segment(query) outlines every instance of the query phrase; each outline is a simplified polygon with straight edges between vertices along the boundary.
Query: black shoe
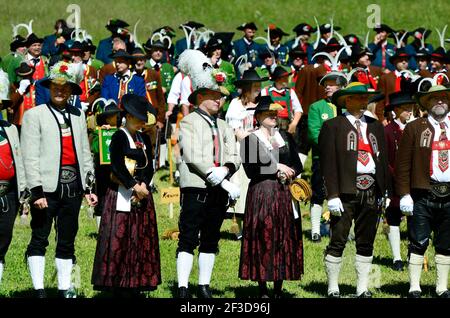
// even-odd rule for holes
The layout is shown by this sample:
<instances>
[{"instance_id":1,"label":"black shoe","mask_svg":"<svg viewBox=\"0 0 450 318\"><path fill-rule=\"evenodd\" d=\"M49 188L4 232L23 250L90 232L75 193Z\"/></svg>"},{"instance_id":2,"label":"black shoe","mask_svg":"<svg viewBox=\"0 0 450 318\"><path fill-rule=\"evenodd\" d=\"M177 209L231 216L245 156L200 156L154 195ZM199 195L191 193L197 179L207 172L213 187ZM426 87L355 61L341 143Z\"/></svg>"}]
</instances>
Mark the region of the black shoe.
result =
<instances>
[{"instance_id":1,"label":"black shoe","mask_svg":"<svg viewBox=\"0 0 450 318\"><path fill-rule=\"evenodd\" d=\"M404 264L403 263L401 260L396 260L393 264L393 269L396 271L403 271Z\"/></svg>"},{"instance_id":2,"label":"black shoe","mask_svg":"<svg viewBox=\"0 0 450 318\"><path fill-rule=\"evenodd\" d=\"M311 237L312 242L316 243L320 243L321 242L321 238L320 234L315 233L313 234L312 235L312 239Z\"/></svg>"},{"instance_id":3,"label":"black shoe","mask_svg":"<svg viewBox=\"0 0 450 318\"><path fill-rule=\"evenodd\" d=\"M330 292L332 293L328 294L328 298L341 298L340 293L336 291L334 292Z\"/></svg>"},{"instance_id":4,"label":"black shoe","mask_svg":"<svg viewBox=\"0 0 450 318\"><path fill-rule=\"evenodd\" d=\"M408 298L421 298L421 291L412 291L408 293Z\"/></svg>"},{"instance_id":5,"label":"black shoe","mask_svg":"<svg viewBox=\"0 0 450 318\"><path fill-rule=\"evenodd\" d=\"M67 290L58 290L58 298L76 298L76 293L74 289L71 289Z\"/></svg>"},{"instance_id":6,"label":"black shoe","mask_svg":"<svg viewBox=\"0 0 450 318\"><path fill-rule=\"evenodd\" d=\"M47 298L47 295L44 289L38 289L36 290L35 291L35 297L38 298Z\"/></svg>"},{"instance_id":7,"label":"black shoe","mask_svg":"<svg viewBox=\"0 0 450 318\"><path fill-rule=\"evenodd\" d=\"M212 295L212 294L209 288L209 285L198 285L198 298L213 298Z\"/></svg>"},{"instance_id":8,"label":"black shoe","mask_svg":"<svg viewBox=\"0 0 450 318\"><path fill-rule=\"evenodd\" d=\"M359 295L358 298L372 298L372 293L369 291L365 291Z\"/></svg>"},{"instance_id":9,"label":"black shoe","mask_svg":"<svg viewBox=\"0 0 450 318\"><path fill-rule=\"evenodd\" d=\"M450 291L448 290L447 290L442 293L442 294L436 296L439 298L450 298Z\"/></svg>"},{"instance_id":10,"label":"black shoe","mask_svg":"<svg viewBox=\"0 0 450 318\"><path fill-rule=\"evenodd\" d=\"M191 296L187 287L179 287L178 290L178 298L191 298Z\"/></svg>"}]
</instances>

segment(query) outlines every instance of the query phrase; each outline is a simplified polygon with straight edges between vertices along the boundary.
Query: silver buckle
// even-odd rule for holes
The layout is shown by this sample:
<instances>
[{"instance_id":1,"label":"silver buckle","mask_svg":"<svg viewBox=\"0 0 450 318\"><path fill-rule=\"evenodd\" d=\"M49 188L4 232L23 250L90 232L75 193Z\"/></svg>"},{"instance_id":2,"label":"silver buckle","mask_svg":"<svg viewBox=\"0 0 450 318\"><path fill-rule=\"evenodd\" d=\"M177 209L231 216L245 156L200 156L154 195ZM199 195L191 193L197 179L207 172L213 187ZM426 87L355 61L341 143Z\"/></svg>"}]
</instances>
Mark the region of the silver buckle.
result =
<instances>
[{"instance_id":1,"label":"silver buckle","mask_svg":"<svg viewBox=\"0 0 450 318\"><path fill-rule=\"evenodd\" d=\"M358 175L356 179L356 185L357 189L362 190L366 190L370 188L375 182L375 180L371 175L365 174L361 175Z\"/></svg>"},{"instance_id":2,"label":"silver buckle","mask_svg":"<svg viewBox=\"0 0 450 318\"><path fill-rule=\"evenodd\" d=\"M62 166L61 173L60 182L63 184L69 184L75 181L77 177L77 172L75 168L70 166L64 166L63 168Z\"/></svg>"}]
</instances>

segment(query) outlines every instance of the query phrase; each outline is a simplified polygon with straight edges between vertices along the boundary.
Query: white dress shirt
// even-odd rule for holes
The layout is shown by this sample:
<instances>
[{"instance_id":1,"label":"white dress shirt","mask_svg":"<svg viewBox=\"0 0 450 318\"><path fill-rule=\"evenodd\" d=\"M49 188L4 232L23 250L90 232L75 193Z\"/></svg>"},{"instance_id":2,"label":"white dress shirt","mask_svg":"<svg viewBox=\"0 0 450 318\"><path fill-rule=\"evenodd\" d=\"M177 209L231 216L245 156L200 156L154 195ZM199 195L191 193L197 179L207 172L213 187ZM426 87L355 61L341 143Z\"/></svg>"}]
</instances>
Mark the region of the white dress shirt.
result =
<instances>
[{"instance_id":1,"label":"white dress shirt","mask_svg":"<svg viewBox=\"0 0 450 318\"><path fill-rule=\"evenodd\" d=\"M363 165L360 161L357 161L357 173L360 174L375 174L376 170L376 168L374 160L371 153L369 153L369 161L367 165ZM365 117L366 116L361 116L361 118L359 119L361 123L360 127L364 143L368 144L367 131L367 123ZM344 114L351 124L356 128L356 120L358 119L346 111Z\"/></svg>"},{"instance_id":2,"label":"white dress shirt","mask_svg":"<svg viewBox=\"0 0 450 318\"><path fill-rule=\"evenodd\" d=\"M431 161L432 159L432 172L431 179L432 179L438 182L450 182L450 167L444 172L441 171L438 164L438 150L432 150ZM434 141L439 141L441 133L441 129L439 123L435 119L428 115L428 120L434 128ZM450 140L450 118L446 117L444 121L446 125L446 135Z\"/></svg>"}]
</instances>

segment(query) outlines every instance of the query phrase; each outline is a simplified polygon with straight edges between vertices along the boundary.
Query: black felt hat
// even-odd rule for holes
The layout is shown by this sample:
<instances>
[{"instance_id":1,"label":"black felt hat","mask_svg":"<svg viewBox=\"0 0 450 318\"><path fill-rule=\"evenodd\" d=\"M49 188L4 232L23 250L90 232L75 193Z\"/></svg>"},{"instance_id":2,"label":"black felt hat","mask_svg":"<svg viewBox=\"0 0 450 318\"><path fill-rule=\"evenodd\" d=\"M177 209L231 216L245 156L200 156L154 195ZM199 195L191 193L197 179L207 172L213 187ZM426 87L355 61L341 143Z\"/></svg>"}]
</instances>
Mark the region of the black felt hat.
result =
<instances>
[{"instance_id":1,"label":"black felt hat","mask_svg":"<svg viewBox=\"0 0 450 318\"><path fill-rule=\"evenodd\" d=\"M244 23L238 27L237 26L237 30L244 31L246 29L258 30L258 28L257 28L255 23L253 22L246 22L248 23Z\"/></svg>"},{"instance_id":2,"label":"black felt hat","mask_svg":"<svg viewBox=\"0 0 450 318\"><path fill-rule=\"evenodd\" d=\"M239 87L245 84L247 84L255 82L263 82L268 80L270 78L266 77L260 77L258 73L254 69L250 69L245 71L244 72L241 79L234 81L235 86Z\"/></svg>"},{"instance_id":3,"label":"black felt hat","mask_svg":"<svg viewBox=\"0 0 450 318\"><path fill-rule=\"evenodd\" d=\"M130 114L138 119L143 120L147 122L149 114L157 115L156 111L153 107L148 101L146 97L133 94L124 94L121 100L121 103L125 112Z\"/></svg>"},{"instance_id":4,"label":"black felt hat","mask_svg":"<svg viewBox=\"0 0 450 318\"><path fill-rule=\"evenodd\" d=\"M35 33L31 33L26 39L25 45L27 46L25 47L30 47L31 45L36 43L40 43L42 44L44 40L42 39L44 38L39 38Z\"/></svg>"},{"instance_id":5,"label":"black felt hat","mask_svg":"<svg viewBox=\"0 0 450 318\"><path fill-rule=\"evenodd\" d=\"M296 33L297 36L304 35L310 35L311 33L316 31L317 30L310 25L306 23L301 23L294 27L292 31Z\"/></svg>"}]
</instances>

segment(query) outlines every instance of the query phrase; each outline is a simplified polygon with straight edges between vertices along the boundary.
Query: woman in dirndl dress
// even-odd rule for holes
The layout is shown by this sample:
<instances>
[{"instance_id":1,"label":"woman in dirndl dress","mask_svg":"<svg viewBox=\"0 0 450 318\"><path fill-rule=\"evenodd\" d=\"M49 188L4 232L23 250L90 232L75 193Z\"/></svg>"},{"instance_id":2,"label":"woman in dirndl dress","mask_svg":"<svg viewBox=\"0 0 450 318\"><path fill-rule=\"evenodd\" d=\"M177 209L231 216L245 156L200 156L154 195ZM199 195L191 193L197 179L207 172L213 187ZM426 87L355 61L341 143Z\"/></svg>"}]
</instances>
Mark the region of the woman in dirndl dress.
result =
<instances>
[{"instance_id":1,"label":"woman in dirndl dress","mask_svg":"<svg viewBox=\"0 0 450 318\"><path fill-rule=\"evenodd\" d=\"M154 110L144 97L130 94L125 94L121 101L123 105L126 121L125 125L113 134L110 146L111 164L111 176L108 189L104 201L104 209L101 220L92 276L92 282L95 290L112 290L116 296L138 296L141 291L154 290L161 282L159 245L155 209L152 195L148 188L153 175L152 160L152 149L149 137L139 132L146 123L149 113L156 114Z\"/></svg>"},{"instance_id":2,"label":"woman in dirndl dress","mask_svg":"<svg viewBox=\"0 0 450 318\"><path fill-rule=\"evenodd\" d=\"M290 134L281 133L276 129L277 117L277 110L281 109L281 105L274 103L270 96L259 97L259 102L255 110L255 116L260 127L244 139L241 145L241 154L243 167L250 181L247 193L240 261L239 278L246 280L258 281L260 290L260 297L264 298L268 297L267 281L274 281L274 298L282 297L282 284L284 280L299 280L303 272L303 251L302 234L295 222L289 187L290 180L302 172L302 165L299 158L295 142Z\"/></svg>"},{"instance_id":3,"label":"woman in dirndl dress","mask_svg":"<svg viewBox=\"0 0 450 318\"><path fill-rule=\"evenodd\" d=\"M243 73L242 79L234 81L235 86L239 88L240 92L240 95L232 100L227 111L225 118L226 121L234 130L237 141L238 153L240 150L240 142L255 130L254 119L254 114L256 105L255 100L260 93L261 89L261 82L268 80L268 78L261 78L255 70L248 70ZM231 182L239 185L241 190L241 196L228 211L229 213L233 213L243 217L245 206L246 196L248 185L250 181L247 177L243 168L241 166L231 178ZM242 236L241 229L239 229L236 235L239 240Z\"/></svg>"}]
</instances>

